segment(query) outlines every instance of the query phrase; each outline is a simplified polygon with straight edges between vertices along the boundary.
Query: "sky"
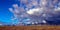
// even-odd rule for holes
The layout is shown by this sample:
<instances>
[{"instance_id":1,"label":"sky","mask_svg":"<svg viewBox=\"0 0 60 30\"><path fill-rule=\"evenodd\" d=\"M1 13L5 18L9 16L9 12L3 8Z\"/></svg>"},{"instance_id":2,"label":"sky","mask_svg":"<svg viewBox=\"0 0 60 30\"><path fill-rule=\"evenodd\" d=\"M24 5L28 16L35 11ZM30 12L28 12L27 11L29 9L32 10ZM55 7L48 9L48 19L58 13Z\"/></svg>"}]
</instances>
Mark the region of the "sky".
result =
<instances>
[{"instance_id":1,"label":"sky","mask_svg":"<svg viewBox=\"0 0 60 30\"><path fill-rule=\"evenodd\" d=\"M18 4L18 2L14 0L0 0L0 23L7 24L11 24L11 22L17 23L17 21L16 20L12 21L11 18L12 14L13 15L9 10L10 6L11 8L13 4Z\"/></svg>"},{"instance_id":2,"label":"sky","mask_svg":"<svg viewBox=\"0 0 60 30\"><path fill-rule=\"evenodd\" d=\"M14 15L9 11L9 8L11 8L13 4L17 4L20 5L19 2L17 0L0 0L0 25L2 23L2 24L7 24L7 25L10 25L13 22L13 24L17 24L19 21L15 20L13 21L11 20L11 18ZM46 21L50 23L53 23L53 22L56 23L57 22L57 25L59 23L60 24L60 19L58 20L56 19L58 17L56 16L56 18L55 18L55 16L47 20L55 20L50 22L50 21ZM59 18L60 18L60 15ZM23 6L23 5L22 6ZM55 21L56 20L56 21Z\"/></svg>"}]
</instances>

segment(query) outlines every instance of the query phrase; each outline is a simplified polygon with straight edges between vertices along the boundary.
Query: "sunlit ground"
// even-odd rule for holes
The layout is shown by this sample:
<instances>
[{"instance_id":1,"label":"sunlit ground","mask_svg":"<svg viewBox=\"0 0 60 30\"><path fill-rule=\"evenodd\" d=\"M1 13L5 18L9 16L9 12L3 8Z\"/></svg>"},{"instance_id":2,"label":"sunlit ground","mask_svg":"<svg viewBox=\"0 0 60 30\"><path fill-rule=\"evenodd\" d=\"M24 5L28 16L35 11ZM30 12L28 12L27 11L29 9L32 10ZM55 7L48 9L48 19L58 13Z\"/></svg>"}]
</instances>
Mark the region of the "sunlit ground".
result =
<instances>
[{"instance_id":1,"label":"sunlit ground","mask_svg":"<svg viewBox=\"0 0 60 30\"><path fill-rule=\"evenodd\" d=\"M60 30L60 25L56 26L57 25L34 25L30 26L4 26L2 27L1 25L0 30Z\"/></svg>"}]
</instances>

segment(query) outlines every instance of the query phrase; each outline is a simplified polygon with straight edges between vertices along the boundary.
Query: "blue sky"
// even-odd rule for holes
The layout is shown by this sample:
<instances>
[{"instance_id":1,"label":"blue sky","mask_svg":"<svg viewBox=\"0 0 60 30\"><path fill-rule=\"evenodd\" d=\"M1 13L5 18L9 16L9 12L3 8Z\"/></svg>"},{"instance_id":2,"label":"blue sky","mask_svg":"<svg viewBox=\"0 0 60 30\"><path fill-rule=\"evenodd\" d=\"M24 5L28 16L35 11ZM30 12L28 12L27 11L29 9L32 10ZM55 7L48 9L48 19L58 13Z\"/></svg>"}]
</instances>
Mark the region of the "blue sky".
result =
<instances>
[{"instance_id":1,"label":"blue sky","mask_svg":"<svg viewBox=\"0 0 60 30\"><path fill-rule=\"evenodd\" d=\"M0 23L4 23L4 24L11 24L12 22L14 22L14 24L17 24L18 21L17 20L14 20L14 21L11 20L11 16L13 16L13 14L9 10L10 7L12 7L13 4L19 4L19 2L15 0L0 0ZM55 16L50 19L47 20L54 20L54 21L52 21L52 22L48 21L49 23L53 23L53 22L55 23L56 22L60 24L60 19L58 20L58 19L56 19L57 18L57 15L56 18L54 18ZM60 18L60 15L58 17ZM23 5L22 5L23 6ZM56 20L56 21L55 21ZM59 22L58 22L59 21Z\"/></svg>"},{"instance_id":2,"label":"blue sky","mask_svg":"<svg viewBox=\"0 0 60 30\"><path fill-rule=\"evenodd\" d=\"M13 4L18 4L18 2L14 0L0 0L0 23L4 23L8 24L12 22L11 17L13 15L9 10L10 6L11 8ZM17 20L13 21L15 23L18 21L15 21Z\"/></svg>"}]
</instances>

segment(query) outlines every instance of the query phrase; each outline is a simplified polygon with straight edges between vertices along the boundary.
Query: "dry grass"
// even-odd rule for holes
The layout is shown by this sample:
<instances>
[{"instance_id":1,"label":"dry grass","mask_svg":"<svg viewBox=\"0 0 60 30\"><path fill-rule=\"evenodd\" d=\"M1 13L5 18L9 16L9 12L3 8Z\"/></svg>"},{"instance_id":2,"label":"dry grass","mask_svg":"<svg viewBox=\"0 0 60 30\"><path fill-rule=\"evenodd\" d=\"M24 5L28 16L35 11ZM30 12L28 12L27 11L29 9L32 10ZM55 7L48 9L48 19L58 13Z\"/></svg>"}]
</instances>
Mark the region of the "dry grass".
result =
<instances>
[{"instance_id":1,"label":"dry grass","mask_svg":"<svg viewBox=\"0 0 60 30\"><path fill-rule=\"evenodd\" d=\"M40 25L36 26L32 25L34 26L10 26L0 27L0 30L60 30L60 26L54 26L46 25L38 26Z\"/></svg>"}]
</instances>

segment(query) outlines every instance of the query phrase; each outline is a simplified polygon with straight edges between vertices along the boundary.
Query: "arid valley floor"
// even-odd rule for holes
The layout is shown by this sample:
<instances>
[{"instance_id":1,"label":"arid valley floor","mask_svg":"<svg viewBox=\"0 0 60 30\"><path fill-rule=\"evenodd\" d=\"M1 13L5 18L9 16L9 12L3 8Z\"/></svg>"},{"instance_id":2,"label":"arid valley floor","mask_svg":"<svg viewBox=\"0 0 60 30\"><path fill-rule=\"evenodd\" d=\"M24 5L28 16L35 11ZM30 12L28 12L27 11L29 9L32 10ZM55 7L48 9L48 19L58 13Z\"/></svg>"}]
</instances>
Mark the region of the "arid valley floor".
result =
<instances>
[{"instance_id":1,"label":"arid valley floor","mask_svg":"<svg viewBox=\"0 0 60 30\"><path fill-rule=\"evenodd\" d=\"M55 26L57 25L33 25L31 26L2 26L1 25L0 30L60 30L60 25Z\"/></svg>"}]
</instances>

